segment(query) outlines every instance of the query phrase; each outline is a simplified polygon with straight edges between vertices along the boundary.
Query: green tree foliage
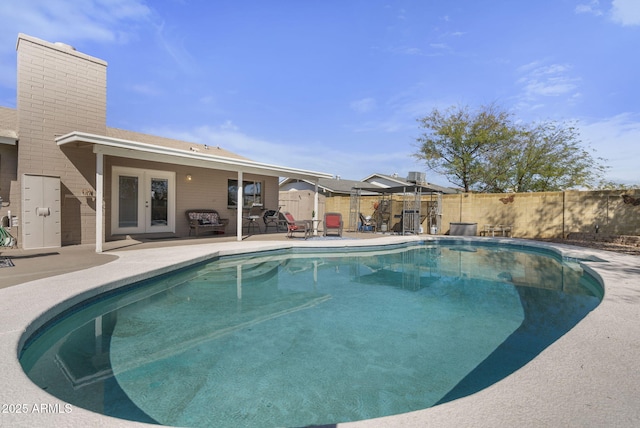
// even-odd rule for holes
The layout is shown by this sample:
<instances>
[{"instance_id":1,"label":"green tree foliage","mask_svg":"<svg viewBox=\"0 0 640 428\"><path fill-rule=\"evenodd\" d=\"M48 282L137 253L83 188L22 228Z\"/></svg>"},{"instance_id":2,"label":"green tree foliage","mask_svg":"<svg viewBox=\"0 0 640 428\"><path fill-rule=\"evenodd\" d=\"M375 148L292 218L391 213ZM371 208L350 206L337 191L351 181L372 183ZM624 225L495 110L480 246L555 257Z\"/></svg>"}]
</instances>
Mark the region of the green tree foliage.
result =
<instances>
[{"instance_id":1,"label":"green tree foliage","mask_svg":"<svg viewBox=\"0 0 640 428\"><path fill-rule=\"evenodd\" d=\"M508 192L555 191L583 187L592 187L602 175L605 169L582 145L576 127L565 123L551 122L528 125L516 124L511 114L492 104L471 112L468 107L452 107L444 112L435 109L428 115L418 120L425 132L417 139L419 150L415 156L425 161L429 168L447 177L450 182L461 187L466 192Z\"/></svg>"},{"instance_id":2,"label":"green tree foliage","mask_svg":"<svg viewBox=\"0 0 640 428\"><path fill-rule=\"evenodd\" d=\"M452 107L442 113L436 108L426 117L419 119L420 126L428 130L418 140L421 149L415 156L424 160L429 168L448 177L451 182L461 187L466 191L476 190L486 179L488 165L499 171L501 166L491 162L500 156L499 154L507 149L515 134L515 129L512 124L510 114L491 105L482 108L476 112L470 111L468 107Z\"/></svg>"}]
</instances>

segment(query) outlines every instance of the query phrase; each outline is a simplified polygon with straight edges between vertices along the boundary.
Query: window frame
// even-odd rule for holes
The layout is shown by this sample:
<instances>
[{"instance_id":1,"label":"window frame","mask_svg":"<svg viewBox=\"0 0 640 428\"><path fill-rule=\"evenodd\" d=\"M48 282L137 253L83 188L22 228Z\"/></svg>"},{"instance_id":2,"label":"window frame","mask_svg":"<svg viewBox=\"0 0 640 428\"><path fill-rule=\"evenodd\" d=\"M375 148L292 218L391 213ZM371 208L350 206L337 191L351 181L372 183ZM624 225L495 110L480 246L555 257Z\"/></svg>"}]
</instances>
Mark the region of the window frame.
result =
<instances>
[{"instance_id":1,"label":"window frame","mask_svg":"<svg viewBox=\"0 0 640 428\"><path fill-rule=\"evenodd\" d=\"M243 180L243 202L242 209L249 208L253 205L260 205L264 204L264 182L257 180ZM227 208L234 209L238 207L237 196L238 180L229 178L227 188ZM257 193L255 190L247 191L247 186L253 186L258 189Z\"/></svg>"}]
</instances>

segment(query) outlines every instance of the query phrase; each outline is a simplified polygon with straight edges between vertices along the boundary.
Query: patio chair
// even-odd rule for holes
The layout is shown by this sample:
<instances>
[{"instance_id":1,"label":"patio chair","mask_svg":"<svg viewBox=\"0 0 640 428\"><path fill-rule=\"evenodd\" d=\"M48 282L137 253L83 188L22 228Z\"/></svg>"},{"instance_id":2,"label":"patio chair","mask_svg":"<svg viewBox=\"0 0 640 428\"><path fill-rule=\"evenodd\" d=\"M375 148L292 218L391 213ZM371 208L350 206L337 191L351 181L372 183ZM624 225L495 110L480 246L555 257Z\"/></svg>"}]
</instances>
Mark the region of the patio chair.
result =
<instances>
[{"instance_id":1,"label":"patio chair","mask_svg":"<svg viewBox=\"0 0 640 428\"><path fill-rule=\"evenodd\" d=\"M284 214L286 220L287 228L287 237L292 238L295 232L299 232L304 233L305 240L311 235L312 227L311 222L307 220L303 220L299 221L295 220L292 214L286 211Z\"/></svg>"},{"instance_id":2,"label":"patio chair","mask_svg":"<svg viewBox=\"0 0 640 428\"><path fill-rule=\"evenodd\" d=\"M262 204L253 204L251 207L247 216L242 216L245 221L245 225L247 228L247 233L250 233L252 226L257 227L259 232L261 232L260 226L257 220L261 218L262 208Z\"/></svg>"},{"instance_id":3,"label":"patio chair","mask_svg":"<svg viewBox=\"0 0 640 428\"><path fill-rule=\"evenodd\" d=\"M339 213L331 212L324 214L324 230L323 235L326 236L331 232L336 233L340 236L342 236L343 224L342 215Z\"/></svg>"},{"instance_id":4,"label":"patio chair","mask_svg":"<svg viewBox=\"0 0 640 428\"><path fill-rule=\"evenodd\" d=\"M361 213L359 213L360 222L359 229L361 231L365 231L376 232L377 226L376 222L372 219L368 219Z\"/></svg>"},{"instance_id":5,"label":"patio chair","mask_svg":"<svg viewBox=\"0 0 640 428\"><path fill-rule=\"evenodd\" d=\"M275 226L276 232L280 231L280 225L286 225L286 221L280 210L282 209L279 206L277 210L268 210L264 212L263 219L265 226L265 234L269 226Z\"/></svg>"}]
</instances>

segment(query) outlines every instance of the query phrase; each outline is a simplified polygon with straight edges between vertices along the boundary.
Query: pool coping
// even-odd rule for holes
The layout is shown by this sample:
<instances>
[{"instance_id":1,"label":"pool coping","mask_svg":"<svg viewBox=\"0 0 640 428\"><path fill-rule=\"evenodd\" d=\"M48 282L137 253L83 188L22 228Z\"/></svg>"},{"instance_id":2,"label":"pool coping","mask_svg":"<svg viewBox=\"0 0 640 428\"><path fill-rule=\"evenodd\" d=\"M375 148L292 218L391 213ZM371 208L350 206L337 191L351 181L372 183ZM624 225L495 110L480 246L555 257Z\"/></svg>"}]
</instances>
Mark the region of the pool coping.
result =
<instances>
[{"instance_id":1,"label":"pool coping","mask_svg":"<svg viewBox=\"0 0 640 428\"><path fill-rule=\"evenodd\" d=\"M458 241L508 244L530 248L549 249L565 257L593 260L582 263L585 268L602 279L605 291L602 303L584 319L525 366L498 382L472 395L426 409L377 419L338 424L347 427L388 426L423 426L427 424L441 427L478 426L584 426L589 425L640 426L640 371L637 366L640 349L640 257L578 247L509 238L426 236L389 236L364 240L231 242L112 252L119 258L106 264L79 271L0 289L0 372L3 376L3 385L0 389L0 426L24 427L43 426L98 426L127 427L151 425L108 417L66 404L33 384L22 370L17 355L25 339L55 314L94 295L213 257L262 251L296 248L334 248L383 246L421 241Z\"/></svg>"}]
</instances>

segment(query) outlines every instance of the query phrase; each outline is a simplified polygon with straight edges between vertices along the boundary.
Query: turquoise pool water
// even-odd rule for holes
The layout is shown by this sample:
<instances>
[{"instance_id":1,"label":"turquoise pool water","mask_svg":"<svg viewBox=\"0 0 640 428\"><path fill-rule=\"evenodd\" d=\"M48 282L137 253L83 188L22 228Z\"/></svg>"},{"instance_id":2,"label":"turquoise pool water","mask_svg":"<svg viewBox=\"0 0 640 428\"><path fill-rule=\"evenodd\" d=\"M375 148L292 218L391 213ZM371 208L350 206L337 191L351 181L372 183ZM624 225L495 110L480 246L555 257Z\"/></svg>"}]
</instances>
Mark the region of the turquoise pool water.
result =
<instances>
[{"instance_id":1,"label":"turquoise pool water","mask_svg":"<svg viewBox=\"0 0 640 428\"><path fill-rule=\"evenodd\" d=\"M428 244L371 251L356 250L339 252L267 252L251 256L222 258L130 287L124 292L105 296L62 315L27 342L20 359L26 373L38 386L74 405L116 417L165 425L234 427L301 426L328 424L371 418L421 409L477 392L517 370L570 329L600 303L602 288L573 261L564 261L551 254L507 247L451 245Z\"/></svg>"}]
</instances>

